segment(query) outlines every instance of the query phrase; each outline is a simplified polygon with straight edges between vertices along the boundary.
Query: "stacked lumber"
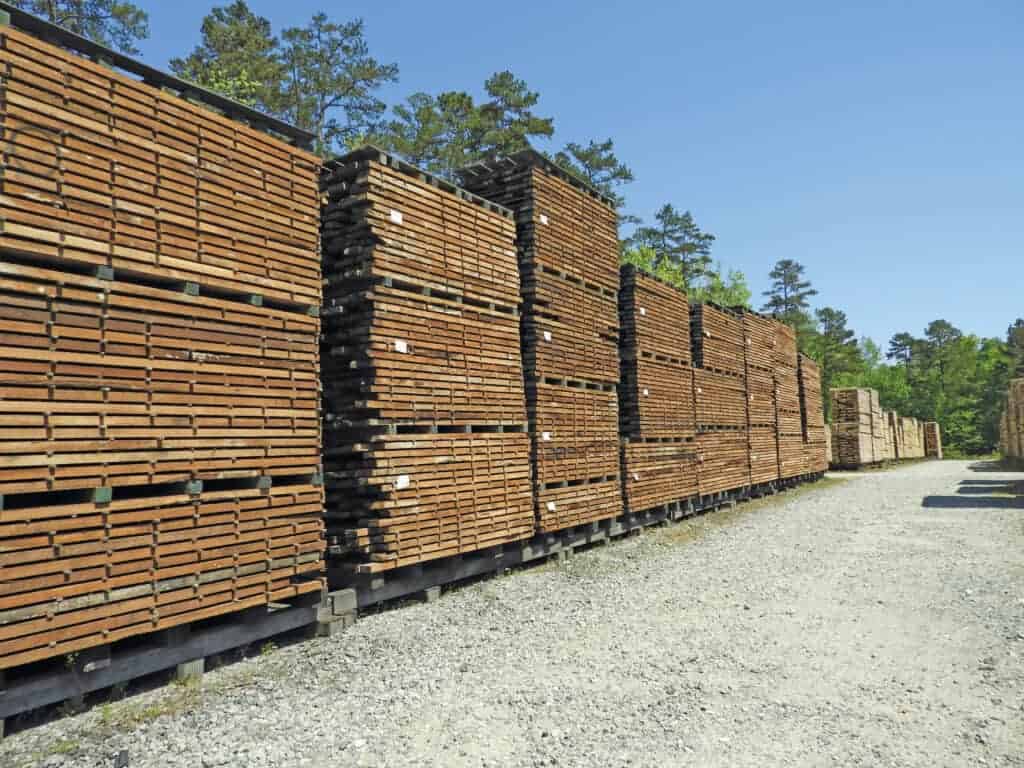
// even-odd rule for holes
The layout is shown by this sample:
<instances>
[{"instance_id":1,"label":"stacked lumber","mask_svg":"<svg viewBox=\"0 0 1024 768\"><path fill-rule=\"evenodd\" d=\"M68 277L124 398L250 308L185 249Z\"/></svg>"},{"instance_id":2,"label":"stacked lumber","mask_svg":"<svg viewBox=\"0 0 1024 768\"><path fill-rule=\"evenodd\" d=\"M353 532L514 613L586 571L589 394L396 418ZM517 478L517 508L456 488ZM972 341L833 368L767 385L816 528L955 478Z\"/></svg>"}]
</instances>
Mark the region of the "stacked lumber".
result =
<instances>
[{"instance_id":1,"label":"stacked lumber","mask_svg":"<svg viewBox=\"0 0 1024 768\"><path fill-rule=\"evenodd\" d=\"M828 466L825 423L820 371L816 363L806 355L800 354L799 359L799 381L805 438L809 459L808 472L824 472Z\"/></svg>"},{"instance_id":2,"label":"stacked lumber","mask_svg":"<svg viewBox=\"0 0 1024 768\"><path fill-rule=\"evenodd\" d=\"M618 405L619 359L619 273L617 218L614 203L531 149L513 156L475 165L459 173L466 189L514 211L523 302L522 343L529 420L534 449L534 475L538 528L545 533L622 514ZM662 366L646 365L642 373L648 389L675 386Z\"/></svg>"},{"instance_id":3,"label":"stacked lumber","mask_svg":"<svg viewBox=\"0 0 1024 768\"><path fill-rule=\"evenodd\" d=\"M923 428L919 421L915 418L909 417L901 417L901 430L904 449L904 454L903 458L913 459L914 458L923 458L925 454Z\"/></svg>"},{"instance_id":4,"label":"stacked lumber","mask_svg":"<svg viewBox=\"0 0 1024 768\"><path fill-rule=\"evenodd\" d=\"M749 432L751 484L769 483L779 479L777 420L775 398L775 368L776 320L749 310L743 310L741 314L743 327L746 362L747 424Z\"/></svg>"},{"instance_id":5,"label":"stacked lumber","mask_svg":"<svg viewBox=\"0 0 1024 768\"><path fill-rule=\"evenodd\" d=\"M623 486L627 508L635 512L686 499L697 494L697 454L695 445L694 378L690 352L690 310L686 294L627 264L622 267L619 306L622 333L620 343L622 378L620 393Z\"/></svg>"},{"instance_id":6,"label":"stacked lumber","mask_svg":"<svg viewBox=\"0 0 1024 768\"><path fill-rule=\"evenodd\" d=\"M1011 379L1000 423L1000 450L1003 456L1015 463L1021 462L1024 458L1024 378Z\"/></svg>"},{"instance_id":7,"label":"stacked lumber","mask_svg":"<svg viewBox=\"0 0 1024 768\"><path fill-rule=\"evenodd\" d=\"M810 472L810 458L804 435L804 419L801 407L799 376L799 362L795 329L780 322L776 324L776 333L774 355L774 375L776 410L776 425L779 459L779 476L783 479L801 476Z\"/></svg>"},{"instance_id":8,"label":"stacked lumber","mask_svg":"<svg viewBox=\"0 0 1024 768\"><path fill-rule=\"evenodd\" d=\"M0 640L1 669L322 590L323 538L318 372L320 281L317 160L311 153L8 26L0 30L0 57L4 66L0 112L6 141L4 173L0 179L0 380Z\"/></svg>"},{"instance_id":9,"label":"stacked lumber","mask_svg":"<svg viewBox=\"0 0 1024 768\"><path fill-rule=\"evenodd\" d=\"M874 462L880 462L891 458L888 453L884 426L885 422L879 399L878 393L874 388L869 390L872 433L872 453Z\"/></svg>"},{"instance_id":10,"label":"stacked lumber","mask_svg":"<svg viewBox=\"0 0 1024 768\"><path fill-rule=\"evenodd\" d=\"M942 448L941 433L938 422L923 422L925 454L926 457L941 459L943 458Z\"/></svg>"},{"instance_id":11,"label":"stacked lumber","mask_svg":"<svg viewBox=\"0 0 1024 768\"><path fill-rule=\"evenodd\" d=\"M328 163L322 176L325 298L323 381L328 536L340 566L361 573L373 573L519 540L532 535L534 522L526 409L519 331L519 286L512 214L368 146ZM579 389L553 404L549 418L571 430L586 431L585 412L601 394Z\"/></svg>"},{"instance_id":12,"label":"stacked lumber","mask_svg":"<svg viewBox=\"0 0 1024 768\"><path fill-rule=\"evenodd\" d=\"M748 486L751 482L751 453L748 406L746 336L743 317L740 313L709 304L699 304L691 309L691 335L693 342L695 415L698 433L699 470L698 474L700 495L706 495Z\"/></svg>"},{"instance_id":13,"label":"stacked lumber","mask_svg":"<svg viewBox=\"0 0 1024 768\"><path fill-rule=\"evenodd\" d=\"M841 468L853 468L876 463L873 432L871 392L867 389L853 388L838 388L831 390L832 440L833 464Z\"/></svg>"}]
</instances>

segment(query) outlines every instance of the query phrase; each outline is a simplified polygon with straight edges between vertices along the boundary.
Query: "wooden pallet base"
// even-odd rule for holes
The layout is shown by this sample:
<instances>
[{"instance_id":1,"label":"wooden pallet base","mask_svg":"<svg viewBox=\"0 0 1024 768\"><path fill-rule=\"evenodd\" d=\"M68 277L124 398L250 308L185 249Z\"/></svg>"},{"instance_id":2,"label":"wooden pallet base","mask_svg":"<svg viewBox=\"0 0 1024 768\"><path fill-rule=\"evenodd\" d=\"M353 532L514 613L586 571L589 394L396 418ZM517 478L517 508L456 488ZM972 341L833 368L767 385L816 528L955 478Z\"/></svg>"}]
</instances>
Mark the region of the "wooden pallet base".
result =
<instances>
[{"instance_id":1,"label":"wooden pallet base","mask_svg":"<svg viewBox=\"0 0 1024 768\"><path fill-rule=\"evenodd\" d=\"M563 557L574 550L620 538L649 526L677 521L690 516L761 497L821 479L825 473L819 472L703 496L696 496L657 506L653 508L550 533L539 534L531 539L378 574L356 574L338 564L333 567L328 561L328 584L332 590L354 590L357 609L361 609L399 599L418 596L430 601L440 594L434 590L443 586L529 564L544 561L552 557Z\"/></svg>"},{"instance_id":2,"label":"wooden pallet base","mask_svg":"<svg viewBox=\"0 0 1024 768\"><path fill-rule=\"evenodd\" d=\"M131 682L152 674L174 669L176 679L199 677L203 674L206 658L248 646L285 633L306 630L310 636L328 636L354 622L356 609L355 592L342 590L338 592L303 594L287 603L256 608L118 643L95 648L45 663L5 670L6 678L0 672L0 740L4 731L4 720L65 701L80 701L89 693Z\"/></svg>"}]
</instances>

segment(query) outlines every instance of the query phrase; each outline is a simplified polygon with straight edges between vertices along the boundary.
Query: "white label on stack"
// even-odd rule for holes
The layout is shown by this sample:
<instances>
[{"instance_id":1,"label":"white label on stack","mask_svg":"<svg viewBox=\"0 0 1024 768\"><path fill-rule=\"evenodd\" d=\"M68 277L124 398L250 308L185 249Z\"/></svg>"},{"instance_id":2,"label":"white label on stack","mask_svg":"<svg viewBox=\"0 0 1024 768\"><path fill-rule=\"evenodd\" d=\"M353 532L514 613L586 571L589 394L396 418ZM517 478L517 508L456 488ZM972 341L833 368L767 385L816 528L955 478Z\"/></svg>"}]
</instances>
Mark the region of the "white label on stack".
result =
<instances>
[{"instance_id":1,"label":"white label on stack","mask_svg":"<svg viewBox=\"0 0 1024 768\"><path fill-rule=\"evenodd\" d=\"M546 225L549 223L548 217L546 215L542 214L540 216L540 220L541 224Z\"/></svg>"},{"instance_id":2,"label":"white label on stack","mask_svg":"<svg viewBox=\"0 0 1024 768\"><path fill-rule=\"evenodd\" d=\"M640 480L640 476L639 473L633 473L633 478L635 481L639 481Z\"/></svg>"},{"instance_id":3,"label":"white label on stack","mask_svg":"<svg viewBox=\"0 0 1024 768\"><path fill-rule=\"evenodd\" d=\"M547 510L552 512L556 510L556 503L553 501L548 501L546 505L547 509Z\"/></svg>"},{"instance_id":4,"label":"white label on stack","mask_svg":"<svg viewBox=\"0 0 1024 768\"><path fill-rule=\"evenodd\" d=\"M549 342L553 341L552 340L552 335L550 331L544 331L543 334L544 341Z\"/></svg>"},{"instance_id":5,"label":"white label on stack","mask_svg":"<svg viewBox=\"0 0 1024 768\"><path fill-rule=\"evenodd\" d=\"M394 345L395 351L402 353L408 353L408 345L406 341L402 340L395 340Z\"/></svg>"},{"instance_id":6,"label":"white label on stack","mask_svg":"<svg viewBox=\"0 0 1024 768\"><path fill-rule=\"evenodd\" d=\"M697 389L697 393L700 394L703 392L702 388L698 387Z\"/></svg>"},{"instance_id":7,"label":"white label on stack","mask_svg":"<svg viewBox=\"0 0 1024 768\"><path fill-rule=\"evenodd\" d=\"M408 475L399 475L395 480L395 487L398 491L409 487L410 483L410 479Z\"/></svg>"},{"instance_id":8,"label":"white label on stack","mask_svg":"<svg viewBox=\"0 0 1024 768\"><path fill-rule=\"evenodd\" d=\"M545 441L550 441L551 439L551 434L552 433L544 431L546 432L542 432L542 440Z\"/></svg>"},{"instance_id":9,"label":"white label on stack","mask_svg":"<svg viewBox=\"0 0 1024 768\"><path fill-rule=\"evenodd\" d=\"M394 210L390 210L390 218L391 222L398 224L403 224L403 216L401 212Z\"/></svg>"},{"instance_id":10,"label":"white label on stack","mask_svg":"<svg viewBox=\"0 0 1024 768\"><path fill-rule=\"evenodd\" d=\"M639 309L641 317L646 315L646 309L642 307Z\"/></svg>"},{"instance_id":11,"label":"white label on stack","mask_svg":"<svg viewBox=\"0 0 1024 768\"><path fill-rule=\"evenodd\" d=\"M648 396L649 394L649 390L648 388L644 388L643 390L643 394L644 396Z\"/></svg>"}]
</instances>

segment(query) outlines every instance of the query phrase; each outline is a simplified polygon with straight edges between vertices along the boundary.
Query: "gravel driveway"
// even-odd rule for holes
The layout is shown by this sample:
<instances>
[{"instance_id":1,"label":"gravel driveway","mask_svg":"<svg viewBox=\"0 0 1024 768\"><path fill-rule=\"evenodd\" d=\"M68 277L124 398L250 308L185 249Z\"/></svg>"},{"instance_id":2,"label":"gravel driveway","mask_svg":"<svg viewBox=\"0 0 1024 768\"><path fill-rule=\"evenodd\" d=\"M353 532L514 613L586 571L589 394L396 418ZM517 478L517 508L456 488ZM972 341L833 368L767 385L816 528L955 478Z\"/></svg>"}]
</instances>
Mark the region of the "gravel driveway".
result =
<instances>
[{"instance_id":1,"label":"gravel driveway","mask_svg":"<svg viewBox=\"0 0 1024 768\"><path fill-rule=\"evenodd\" d=\"M562 565L549 564L448 592L437 602L368 615L339 636L273 650L206 675L202 690L174 685L15 734L0 746L0 765L107 766L125 749L133 766L578 766L1024 766L1024 498L1005 495L1006 484L1024 475L971 470L968 463L947 460L858 475L655 531L579 555Z\"/></svg>"}]
</instances>

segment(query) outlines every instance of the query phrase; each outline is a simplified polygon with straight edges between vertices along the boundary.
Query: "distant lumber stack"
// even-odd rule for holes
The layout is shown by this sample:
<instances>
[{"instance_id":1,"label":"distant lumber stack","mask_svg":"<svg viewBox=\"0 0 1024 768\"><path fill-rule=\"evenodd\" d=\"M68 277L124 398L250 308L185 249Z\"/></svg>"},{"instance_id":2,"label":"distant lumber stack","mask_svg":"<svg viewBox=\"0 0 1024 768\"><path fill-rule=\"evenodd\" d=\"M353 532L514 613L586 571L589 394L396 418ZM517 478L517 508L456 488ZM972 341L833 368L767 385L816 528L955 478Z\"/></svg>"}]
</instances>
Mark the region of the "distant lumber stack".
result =
<instances>
[{"instance_id":1,"label":"distant lumber stack","mask_svg":"<svg viewBox=\"0 0 1024 768\"><path fill-rule=\"evenodd\" d=\"M641 511L698 495L698 483L692 365L690 354L690 312L685 293L629 265L621 267L622 288L619 296L622 380L620 398L623 484L627 509Z\"/></svg>"},{"instance_id":2,"label":"distant lumber stack","mask_svg":"<svg viewBox=\"0 0 1024 768\"><path fill-rule=\"evenodd\" d=\"M923 426L925 443L925 456L932 458L942 459L943 457L941 434L938 422L924 422Z\"/></svg>"},{"instance_id":3,"label":"distant lumber stack","mask_svg":"<svg viewBox=\"0 0 1024 768\"><path fill-rule=\"evenodd\" d=\"M775 390L775 352L778 320L747 310L741 310L743 328L746 384L747 388L747 420L751 481L754 485L773 482L779 479L778 435Z\"/></svg>"},{"instance_id":4,"label":"distant lumber stack","mask_svg":"<svg viewBox=\"0 0 1024 768\"><path fill-rule=\"evenodd\" d=\"M1011 380L1000 423L1000 449L1003 456L1013 464L1024 467L1024 377Z\"/></svg>"},{"instance_id":5,"label":"distant lumber stack","mask_svg":"<svg viewBox=\"0 0 1024 768\"><path fill-rule=\"evenodd\" d=\"M927 456L942 457L938 454L925 454L925 427L916 419L881 409L877 391L864 388L837 388L830 391L832 407L832 467L854 469L866 466L880 465L888 461L918 459ZM938 425L935 425L934 434L938 440Z\"/></svg>"},{"instance_id":6,"label":"distant lumber stack","mask_svg":"<svg viewBox=\"0 0 1024 768\"><path fill-rule=\"evenodd\" d=\"M795 330L787 325L777 322L774 361L774 370L780 478L796 477L810 472L810 458L804 435L804 419L801 402L799 376L799 360Z\"/></svg>"},{"instance_id":7,"label":"distant lumber stack","mask_svg":"<svg viewBox=\"0 0 1024 768\"><path fill-rule=\"evenodd\" d=\"M808 356L801 354L799 358L799 382L805 441L808 454L808 471L812 473L823 472L828 468L827 428L825 422L820 371L818 365Z\"/></svg>"},{"instance_id":8,"label":"distant lumber stack","mask_svg":"<svg viewBox=\"0 0 1024 768\"><path fill-rule=\"evenodd\" d=\"M528 435L519 334L519 279L511 213L369 146L326 164L322 182L327 201L323 215L325 292L323 380L328 533L333 557L356 572L373 573L527 538L533 531Z\"/></svg>"},{"instance_id":9,"label":"distant lumber stack","mask_svg":"<svg viewBox=\"0 0 1024 768\"><path fill-rule=\"evenodd\" d=\"M5 169L0 184L0 315L3 319L0 463L0 668L7 668L322 590L323 546L318 360L320 284L317 160L312 154L134 78L6 26L0 30L4 74L0 104L5 134Z\"/></svg>"},{"instance_id":10,"label":"distant lumber stack","mask_svg":"<svg viewBox=\"0 0 1024 768\"><path fill-rule=\"evenodd\" d=\"M613 202L531 149L512 156L464 169L460 177L469 190L514 211L523 302L522 339L527 401L533 448L538 530L549 532L619 516L622 511L619 447L619 329L618 292L620 288L617 219Z\"/></svg>"}]
</instances>

